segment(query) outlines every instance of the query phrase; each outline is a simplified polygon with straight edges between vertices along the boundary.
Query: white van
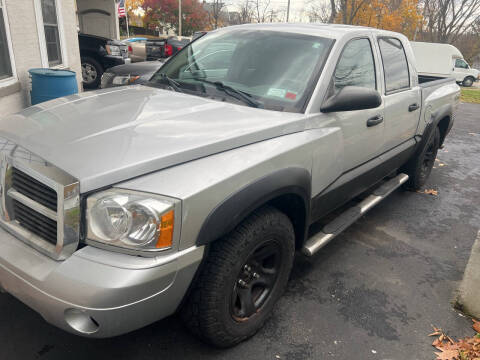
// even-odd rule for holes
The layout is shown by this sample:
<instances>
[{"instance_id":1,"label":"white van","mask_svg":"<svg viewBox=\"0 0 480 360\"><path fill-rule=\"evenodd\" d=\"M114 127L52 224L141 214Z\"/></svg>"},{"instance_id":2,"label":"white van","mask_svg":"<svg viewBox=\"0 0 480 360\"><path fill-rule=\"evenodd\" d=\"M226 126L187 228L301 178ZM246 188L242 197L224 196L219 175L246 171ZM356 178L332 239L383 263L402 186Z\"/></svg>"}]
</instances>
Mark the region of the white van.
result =
<instances>
[{"instance_id":1,"label":"white van","mask_svg":"<svg viewBox=\"0 0 480 360\"><path fill-rule=\"evenodd\" d=\"M420 42L411 42L411 43L416 60L416 64L419 75L439 77L451 77L455 78L457 82L467 87L472 86L473 82L479 79L480 70L470 68L469 64L464 60L460 51L452 45L447 44Z\"/></svg>"}]
</instances>

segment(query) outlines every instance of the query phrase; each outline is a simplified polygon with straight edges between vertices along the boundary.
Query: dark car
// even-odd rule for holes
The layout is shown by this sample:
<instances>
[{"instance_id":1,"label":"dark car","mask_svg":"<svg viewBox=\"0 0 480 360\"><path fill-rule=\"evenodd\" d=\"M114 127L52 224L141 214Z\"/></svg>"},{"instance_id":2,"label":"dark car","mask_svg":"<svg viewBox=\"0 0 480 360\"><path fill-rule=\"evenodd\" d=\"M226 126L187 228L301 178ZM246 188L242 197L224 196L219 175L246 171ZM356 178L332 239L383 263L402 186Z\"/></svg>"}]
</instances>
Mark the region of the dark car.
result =
<instances>
[{"instance_id":1,"label":"dark car","mask_svg":"<svg viewBox=\"0 0 480 360\"><path fill-rule=\"evenodd\" d=\"M185 38L169 37L166 42L165 47L165 57L169 57L174 55L179 51L185 46L190 43L191 40L189 38Z\"/></svg>"},{"instance_id":2,"label":"dark car","mask_svg":"<svg viewBox=\"0 0 480 360\"><path fill-rule=\"evenodd\" d=\"M146 46L147 60L156 60L169 57L174 55L191 41L190 38L180 38L175 36L171 36L166 39L151 39L147 40Z\"/></svg>"},{"instance_id":3,"label":"dark car","mask_svg":"<svg viewBox=\"0 0 480 360\"><path fill-rule=\"evenodd\" d=\"M101 81L101 88L107 88L125 85L140 84L146 83L152 76L163 64L165 60L161 59L157 61L148 61L116 66L107 70L103 75Z\"/></svg>"},{"instance_id":4,"label":"dark car","mask_svg":"<svg viewBox=\"0 0 480 360\"><path fill-rule=\"evenodd\" d=\"M102 75L106 69L129 62L127 48L125 44L119 41L93 35L79 33L79 42L82 70L83 84L84 88L96 88L99 86Z\"/></svg>"},{"instance_id":5,"label":"dark car","mask_svg":"<svg viewBox=\"0 0 480 360\"><path fill-rule=\"evenodd\" d=\"M148 39L146 42L146 60L157 60L163 58L165 58L165 47L166 39Z\"/></svg>"}]
</instances>

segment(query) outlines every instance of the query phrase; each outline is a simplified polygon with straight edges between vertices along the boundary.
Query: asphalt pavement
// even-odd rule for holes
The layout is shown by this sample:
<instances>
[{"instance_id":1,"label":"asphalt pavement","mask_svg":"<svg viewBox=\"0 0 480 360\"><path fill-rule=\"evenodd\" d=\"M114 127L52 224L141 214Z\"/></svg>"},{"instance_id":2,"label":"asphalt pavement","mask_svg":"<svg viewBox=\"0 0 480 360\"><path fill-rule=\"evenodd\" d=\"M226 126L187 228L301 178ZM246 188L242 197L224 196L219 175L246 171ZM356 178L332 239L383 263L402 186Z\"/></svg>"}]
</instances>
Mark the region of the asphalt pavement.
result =
<instances>
[{"instance_id":1,"label":"asphalt pavement","mask_svg":"<svg viewBox=\"0 0 480 360\"><path fill-rule=\"evenodd\" d=\"M173 316L145 328L117 338L100 340L82 338L61 331L48 324L37 314L8 294L0 294L0 360L21 359L116 359L227 359L231 360L264 359L396 359L400 360L433 359L432 339L427 337L433 325L442 328L455 338L472 334L470 320L453 309L451 303L467 262L472 245L480 226L480 105L461 104L453 130L438 155L438 160L425 189L438 190L438 196L398 190L311 259L298 255L288 289L264 328L253 338L231 349L219 350L204 345L186 331L178 316Z\"/></svg>"}]
</instances>

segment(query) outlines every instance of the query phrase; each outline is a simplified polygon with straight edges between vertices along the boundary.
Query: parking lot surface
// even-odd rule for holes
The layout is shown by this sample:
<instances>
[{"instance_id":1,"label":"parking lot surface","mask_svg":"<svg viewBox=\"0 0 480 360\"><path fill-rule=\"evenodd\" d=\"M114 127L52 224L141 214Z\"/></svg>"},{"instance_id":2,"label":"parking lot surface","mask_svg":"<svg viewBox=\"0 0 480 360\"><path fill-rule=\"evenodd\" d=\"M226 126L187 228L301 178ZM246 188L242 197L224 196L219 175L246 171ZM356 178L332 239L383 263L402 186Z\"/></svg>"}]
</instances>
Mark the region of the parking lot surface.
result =
<instances>
[{"instance_id":1,"label":"parking lot surface","mask_svg":"<svg viewBox=\"0 0 480 360\"><path fill-rule=\"evenodd\" d=\"M0 294L0 360L19 359L117 359L239 359L396 359L400 360L433 359L432 339L427 337L432 324L442 328L454 337L472 335L470 320L452 309L451 302L468 260L470 250L480 226L480 105L461 104L454 127L438 157L435 168L425 189L438 190L438 196L398 190L312 258L297 256L295 267L287 291L264 328L253 338L231 349L219 350L204 345L186 331L177 315L132 333L112 339L94 340L70 335L47 324L41 317L8 294Z\"/></svg>"}]
</instances>

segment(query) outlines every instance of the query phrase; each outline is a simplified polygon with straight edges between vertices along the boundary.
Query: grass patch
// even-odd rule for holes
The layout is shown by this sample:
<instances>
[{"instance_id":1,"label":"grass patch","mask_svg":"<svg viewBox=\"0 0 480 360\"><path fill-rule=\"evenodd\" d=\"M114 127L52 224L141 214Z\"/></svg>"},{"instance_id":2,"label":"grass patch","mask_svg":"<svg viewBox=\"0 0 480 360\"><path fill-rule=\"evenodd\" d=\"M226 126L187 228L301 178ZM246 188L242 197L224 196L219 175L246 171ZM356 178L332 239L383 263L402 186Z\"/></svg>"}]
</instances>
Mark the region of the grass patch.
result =
<instances>
[{"instance_id":1,"label":"grass patch","mask_svg":"<svg viewBox=\"0 0 480 360\"><path fill-rule=\"evenodd\" d=\"M461 91L461 101L464 102L472 103L476 103L480 104L480 89L468 89L462 88Z\"/></svg>"}]
</instances>

